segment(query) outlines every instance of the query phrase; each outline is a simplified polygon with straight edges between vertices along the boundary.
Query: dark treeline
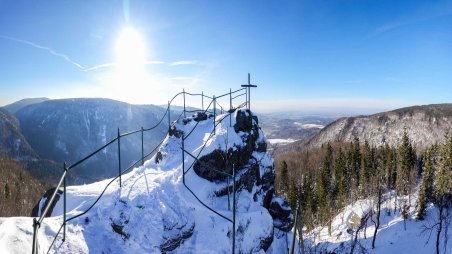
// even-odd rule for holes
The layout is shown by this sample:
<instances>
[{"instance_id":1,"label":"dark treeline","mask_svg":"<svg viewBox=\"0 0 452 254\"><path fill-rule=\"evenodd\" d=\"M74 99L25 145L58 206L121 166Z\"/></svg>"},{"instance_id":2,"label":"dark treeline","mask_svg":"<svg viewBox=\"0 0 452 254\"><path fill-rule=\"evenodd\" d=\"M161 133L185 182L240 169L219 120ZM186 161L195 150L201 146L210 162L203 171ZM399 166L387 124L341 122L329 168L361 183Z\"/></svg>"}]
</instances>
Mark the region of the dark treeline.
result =
<instances>
[{"instance_id":1,"label":"dark treeline","mask_svg":"<svg viewBox=\"0 0 452 254\"><path fill-rule=\"evenodd\" d=\"M356 137L352 143L328 143L319 148L288 153L280 155L276 160L277 169L276 188L279 193L286 196L294 209L299 201L304 224L309 231L320 225L328 226L330 235L332 219L342 208L360 199L372 199L374 206L370 218L375 224L374 240L379 226L380 211L384 193L393 190L399 198L398 202L394 202L394 211L399 210L404 218L408 219L412 195L420 181L419 198L416 205L417 217L420 220L424 219L428 202L433 202L443 214L451 204L452 176L452 135L446 135L443 143L435 145L419 152L412 145L406 130L399 144L395 147L388 146L374 147L370 146L367 141L361 141ZM439 232L437 237L442 231L438 228L445 224L441 221L435 229Z\"/></svg>"}]
</instances>

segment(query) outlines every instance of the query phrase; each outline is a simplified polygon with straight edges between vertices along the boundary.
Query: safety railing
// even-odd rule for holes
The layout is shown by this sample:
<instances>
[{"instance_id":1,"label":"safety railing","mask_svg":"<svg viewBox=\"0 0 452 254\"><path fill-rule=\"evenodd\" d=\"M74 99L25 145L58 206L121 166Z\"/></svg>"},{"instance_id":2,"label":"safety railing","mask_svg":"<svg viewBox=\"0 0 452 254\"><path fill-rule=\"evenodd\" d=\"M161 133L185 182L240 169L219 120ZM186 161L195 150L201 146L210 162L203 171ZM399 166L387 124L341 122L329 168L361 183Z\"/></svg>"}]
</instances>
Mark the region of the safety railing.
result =
<instances>
[{"instance_id":1,"label":"safety railing","mask_svg":"<svg viewBox=\"0 0 452 254\"><path fill-rule=\"evenodd\" d=\"M185 118L187 113L194 113L201 112L213 114L214 123L213 130L209 138L210 139L215 133L216 126L228 116L229 116L231 126L231 114L236 109L249 105L249 93L244 88L217 96L208 96L203 93L199 94L194 94L183 91L177 94L170 100L164 114L156 124L149 128L142 128L121 134L119 128L116 137L90 154L69 166L65 162L63 165L63 173L55 189L43 210L39 218L33 218L33 230L32 253L37 253L39 248L38 239L39 230L53 203L59 190L63 187L63 222L55 236L47 251L49 253L63 229L62 243L66 240L66 224L70 221L82 216L92 209L99 201L109 186L115 181L119 181L119 186L122 187L122 175L139 164L143 165L146 158L152 155L160 146L163 143L164 139L148 153L144 155L144 133L155 129L163 124L165 117L168 117L168 130L167 135L171 130L172 126L178 122L183 115ZM106 148L113 145L117 141L118 167L118 175L111 179L97 198L86 210L67 219L67 197L66 193L67 183L66 179L68 171L82 164ZM233 246L232 251L234 254L235 248L235 170L234 168L232 175L222 172L233 180L234 203L233 208L233 218L232 220L215 211L200 200L190 188L185 183L185 175L191 168L200 155L195 156L185 151L184 146L185 139L190 135L197 126L199 121L193 128L187 136L182 136L182 144L183 182L185 186L195 197L204 206L218 215L233 223ZM141 157L122 170L121 153L121 139L134 135L139 133L141 134ZM201 110L186 110L186 96L201 96ZM171 112L171 107L173 103L181 95L183 99L183 109L172 125ZM217 122L215 121L217 114L217 106L219 106L221 114L225 112L224 108L218 102L218 98L226 98L229 94L229 107L228 114ZM185 171L185 152L195 159L191 166ZM233 106L233 101L243 96L246 97L245 102L240 104L235 109ZM208 106L204 108L205 99L210 100Z\"/></svg>"},{"instance_id":2,"label":"safety railing","mask_svg":"<svg viewBox=\"0 0 452 254\"><path fill-rule=\"evenodd\" d=\"M213 102L213 129L196 156L185 150L185 141L193 132L196 128L199 123L199 120L189 133L185 135L185 133L182 134L182 148L181 146L182 155L183 184L195 198L200 204L217 215L228 221L232 223L232 253L235 253L236 210L236 176L235 167L236 166L232 165L232 174L228 174L228 173L211 168L215 172L224 176L228 179L227 187L228 191L230 187L229 183L229 179L232 179L233 205L233 218L231 219L220 213L216 211L212 208L203 202L187 184L185 178L185 176L188 172L194 165L197 162L203 164L205 163L199 160L199 157L209 141L215 134L217 125L221 123L224 119L229 118L229 126L232 127L232 121L231 123L232 114L237 108L241 108L247 105L246 101L235 108L232 105L232 100L241 96L246 94L245 93L237 95L233 99L232 95L234 93L240 92L245 89L240 89L233 92L230 89L229 98L230 103L228 113L221 118L217 122L216 117L216 111L217 99L222 97L228 95L228 94L217 97L214 96L211 102L203 113L207 113L209 109ZM185 154L189 155L193 160L192 164L185 171ZM229 207L229 192L228 195L228 209ZM224 108L220 106L222 112L224 112Z\"/></svg>"}]
</instances>

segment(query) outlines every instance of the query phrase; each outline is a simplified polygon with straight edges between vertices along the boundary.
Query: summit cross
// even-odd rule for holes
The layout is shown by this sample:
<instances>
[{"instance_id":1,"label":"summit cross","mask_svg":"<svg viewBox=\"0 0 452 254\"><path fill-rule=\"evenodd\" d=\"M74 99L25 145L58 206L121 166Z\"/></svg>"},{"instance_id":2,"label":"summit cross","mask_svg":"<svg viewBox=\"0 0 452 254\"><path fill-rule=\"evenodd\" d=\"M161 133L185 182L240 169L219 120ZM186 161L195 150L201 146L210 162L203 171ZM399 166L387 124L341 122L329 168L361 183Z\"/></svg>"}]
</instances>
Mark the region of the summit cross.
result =
<instances>
[{"instance_id":1,"label":"summit cross","mask_svg":"<svg viewBox=\"0 0 452 254\"><path fill-rule=\"evenodd\" d=\"M246 87L247 89L247 106L249 110L250 108L250 97L251 99L250 92L250 88L253 87L257 87L257 85L255 85L251 84L250 79L250 73L248 73L248 84L242 84L241 87Z\"/></svg>"}]
</instances>

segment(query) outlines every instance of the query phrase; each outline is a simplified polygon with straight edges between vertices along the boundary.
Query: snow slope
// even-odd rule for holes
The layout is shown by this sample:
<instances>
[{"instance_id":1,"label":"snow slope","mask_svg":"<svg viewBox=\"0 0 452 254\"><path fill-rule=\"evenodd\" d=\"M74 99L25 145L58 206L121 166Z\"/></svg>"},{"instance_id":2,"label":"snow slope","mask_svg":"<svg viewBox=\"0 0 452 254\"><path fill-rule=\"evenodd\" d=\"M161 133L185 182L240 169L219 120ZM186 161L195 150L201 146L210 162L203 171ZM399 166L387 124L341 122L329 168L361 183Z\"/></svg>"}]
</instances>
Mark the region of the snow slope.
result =
<instances>
[{"instance_id":1,"label":"snow slope","mask_svg":"<svg viewBox=\"0 0 452 254\"><path fill-rule=\"evenodd\" d=\"M182 253L232 253L232 223L210 211L199 203L183 184L181 149L181 137L167 136L160 148L161 160L157 163L155 157L145 162L143 166L133 169L130 173L123 175L121 189L118 180L111 184L97 204L86 214L68 222L65 242L61 242L62 234L60 234L51 252L62 253L159 253L163 252ZM286 233L275 228L269 210L262 206L263 197L259 196L262 190L254 184L251 192L243 188L238 190L236 234L237 253L264 253L263 245L270 243L266 253L283 253L287 248ZM243 141L246 133L233 131L238 110L230 120L228 115L220 115L215 119L218 123L215 135L210 135L213 129L213 116L203 121L181 121L176 124L176 129L188 134L197 124L197 127L185 141L185 149L194 155L207 155L216 149L227 150L228 148L237 149L245 146ZM32 237L32 218L0 218L0 245L1 253L30 253ZM218 196L213 193L219 189L226 187L226 182L214 182L201 178L191 169L185 176L185 182L203 202L226 217L232 219L232 209L228 209L228 195ZM84 211L94 202L110 180L106 180L87 185L71 186L67 188L67 204L68 218ZM63 210L63 199L61 198L52 212L52 217L46 218L41 226L38 237L39 253L45 253L49 247L62 222ZM273 170L273 159L265 152L254 151L251 158L259 161L259 171L261 178L269 170ZM195 161L189 156L185 156L185 171ZM259 142L266 142L263 133L259 130ZM238 169L239 176L247 171ZM225 121L220 122L223 117Z\"/></svg>"},{"instance_id":2,"label":"snow slope","mask_svg":"<svg viewBox=\"0 0 452 254\"><path fill-rule=\"evenodd\" d=\"M395 194L393 191L385 194L380 216L380 226L378 231L375 245L375 249L372 249L372 239L375 228L370 218L366 226L358 236L358 243L354 253L384 253L391 254L408 253L413 254L436 253L435 241L436 229L430 237L427 233L423 233L423 226L433 222L438 217L438 210L431 204L428 209L426 219L423 221L416 220L416 208L417 195L412 195L409 219L406 222L406 231L404 228L404 222L401 214L399 208L394 212ZM350 223L353 221L352 217L354 213L360 217L372 210L372 201L367 199L358 201L345 207L340 214L335 217L332 223L332 233L329 237L327 228L318 228L308 235L306 244L308 252L323 253L327 252L336 253L350 253L352 234ZM449 236L448 244L446 251L443 244L440 245L440 253L452 253L452 248L450 244L452 237ZM400 207L404 200L408 200L407 196L398 198L399 202L398 206ZM375 219L375 212L372 217Z\"/></svg>"}]
</instances>

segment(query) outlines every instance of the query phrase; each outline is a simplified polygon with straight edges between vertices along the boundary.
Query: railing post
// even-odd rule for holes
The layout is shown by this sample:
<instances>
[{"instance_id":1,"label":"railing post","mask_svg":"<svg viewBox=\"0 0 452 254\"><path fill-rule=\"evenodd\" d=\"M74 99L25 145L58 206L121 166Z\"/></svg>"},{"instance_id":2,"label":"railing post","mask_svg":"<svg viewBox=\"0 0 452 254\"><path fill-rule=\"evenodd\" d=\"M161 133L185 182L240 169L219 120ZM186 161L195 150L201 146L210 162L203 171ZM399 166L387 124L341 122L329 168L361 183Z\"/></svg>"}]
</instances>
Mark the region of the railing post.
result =
<instances>
[{"instance_id":1,"label":"railing post","mask_svg":"<svg viewBox=\"0 0 452 254\"><path fill-rule=\"evenodd\" d=\"M121 139L120 133L120 129L118 128L117 136L118 142L118 169L119 177L120 187L122 187L121 170L121 161L120 144L120 137Z\"/></svg>"},{"instance_id":2,"label":"railing post","mask_svg":"<svg viewBox=\"0 0 452 254\"><path fill-rule=\"evenodd\" d=\"M214 115L213 120L213 126L214 136L216 133L216 128L215 124L216 116L216 99L214 94L213 96L213 111Z\"/></svg>"},{"instance_id":3,"label":"railing post","mask_svg":"<svg viewBox=\"0 0 452 254\"><path fill-rule=\"evenodd\" d=\"M228 211L229 211L231 210L230 205L230 178L229 180L230 176L228 176L227 179L227 183L228 199Z\"/></svg>"},{"instance_id":4,"label":"railing post","mask_svg":"<svg viewBox=\"0 0 452 254\"><path fill-rule=\"evenodd\" d=\"M203 91L201 95L202 95L202 111L204 111L204 96Z\"/></svg>"},{"instance_id":5,"label":"railing post","mask_svg":"<svg viewBox=\"0 0 452 254\"><path fill-rule=\"evenodd\" d=\"M235 254L235 232L236 224L235 226L236 218L236 182L235 167L233 163L232 167L233 165L233 217L232 224L233 222L233 227L232 238L233 236L232 243L233 241L232 248L232 253Z\"/></svg>"},{"instance_id":6,"label":"railing post","mask_svg":"<svg viewBox=\"0 0 452 254\"><path fill-rule=\"evenodd\" d=\"M183 110L184 116L185 119L186 117L186 112L185 97L185 89L183 89L183 108L184 112Z\"/></svg>"},{"instance_id":7,"label":"railing post","mask_svg":"<svg viewBox=\"0 0 452 254\"><path fill-rule=\"evenodd\" d=\"M66 207L67 202L66 187L66 174L63 181L63 197L64 205L63 224L64 229L63 230L63 242L65 241L66 235ZM67 165L64 161L64 172L67 172Z\"/></svg>"},{"instance_id":8,"label":"railing post","mask_svg":"<svg viewBox=\"0 0 452 254\"><path fill-rule=\"evenodd\" d=\"M248 105L248 91L249 90L245 89L246 103L246 108L250 109L249 108Z\"/></svg>"},{"instance_id":9,"label":"railing post","mask_svg":"<svg viewBox=\"0 0 452 254\"><path fill-rule=\"evenodd\" d=\"M141 156L142 160L141 160L142 162L141 164L143 167L144 163L144 138L143 127L141 127L141 152L142 158Z\"/></svg>"},{"instance_id":10,"label":"railing post","mask_svg":"<svg viewBox=\"0 0 452 254\"><path fill-rule=\"evenodd\" d=\"M231 123L232 119L231 121L232 115L232 90L230 87L230 94L229 92L230 98L230 104L229 113L229 117L230 127L232 127L232 121Z\"/></svg>"},{"instance_id":11,"label":"railing post","mask_svg":"<svg viewBox=\"0 0 452 254\"><path fill-rule=\"evenodd\" d=\"M168 113L167 111L168 115L168 131L172 130L171 129L171 125L170 114L170 101L168 101Z\"/></svg>"},{"instance_id":12,"label":"railing post","mask_svg":"<svg viewBox=\"0 0 452 254\"><path fill-rule=\"evenodd\" d=\"M33 235L32 250L32 254L36 254L37 252L38 239L37 236L38 230L40 225L37 219L35 217L33 220Z\"/></svg>"},{"instance_id":13,"label":"railing post","mask_svg":"<svg viewBox=\"0 0 452 254\"><path fill-rule=\"evenodd\" d=\"M182 162L183 178L183 184L185 184L185 151L184 142L185 138L183 133L182 136Z\"/></svg>"}]
</instances>

